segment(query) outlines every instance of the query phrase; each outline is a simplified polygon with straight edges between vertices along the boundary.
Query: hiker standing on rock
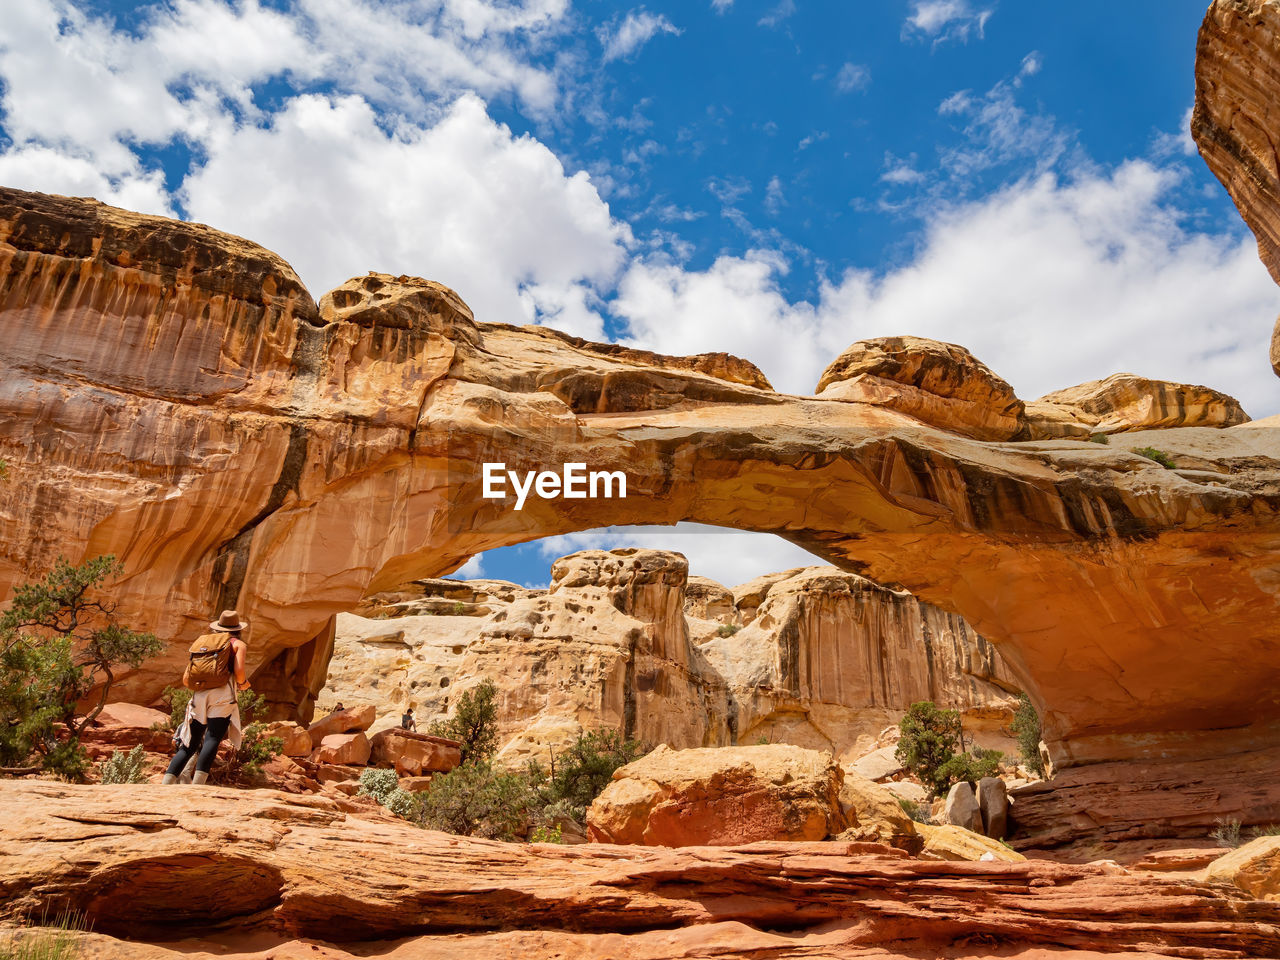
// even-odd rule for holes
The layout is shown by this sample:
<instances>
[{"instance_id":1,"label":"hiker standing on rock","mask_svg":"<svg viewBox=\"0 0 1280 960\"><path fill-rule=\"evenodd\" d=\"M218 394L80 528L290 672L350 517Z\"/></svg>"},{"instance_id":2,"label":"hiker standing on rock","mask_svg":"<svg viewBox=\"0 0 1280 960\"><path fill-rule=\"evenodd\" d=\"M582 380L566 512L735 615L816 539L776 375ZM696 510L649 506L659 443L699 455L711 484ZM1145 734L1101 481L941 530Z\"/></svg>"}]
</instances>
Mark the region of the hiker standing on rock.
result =
<instances>
[{"instance_id":1,"label":"hiker standing on rock","mask_svg":"<svg viewBox=\"0 0 1280 960\"><path fill-rule=\"evenodd\" d=\"M163 779L164 784L178 783L180 775L192 756L199 751L192 783L205 783L221 742L227 738L237 750L241 740L241 721L237 699L237 690L247 690L249 685L245 672L247 649L240 633L248 627L235 610L224 610L218 620L210 624L212 633L201 636L191 646L183 684L194 692L188 705L184 722L175 738L178 748Z\"/></svg>"}]
</instances>

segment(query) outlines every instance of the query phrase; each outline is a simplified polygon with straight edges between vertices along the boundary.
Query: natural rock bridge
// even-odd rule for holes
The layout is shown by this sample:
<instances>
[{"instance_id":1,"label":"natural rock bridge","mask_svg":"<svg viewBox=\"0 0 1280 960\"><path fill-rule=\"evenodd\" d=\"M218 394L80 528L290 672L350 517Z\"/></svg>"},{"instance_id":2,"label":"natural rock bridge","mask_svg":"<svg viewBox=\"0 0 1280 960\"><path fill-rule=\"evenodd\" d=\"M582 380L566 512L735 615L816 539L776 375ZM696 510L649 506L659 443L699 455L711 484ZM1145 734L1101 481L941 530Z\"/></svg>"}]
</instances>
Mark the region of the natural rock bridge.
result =
<instances>
[{"instance_id":1,"label":"natural rock bridge","mask_svg":"<svg viewBox=\"0 0 1280 960\"><path fill-rule=\"evenodd\" d=\"M960 614L994 643L1044 712L1046 738L1056 765L1092 787L1135 780L1118 762L1143 760L1151 783L1213 781L1215 794L1189 802L1196 810L1280 819L1280 470L1280 427L1266 422L1121 433L1110 446L1079 441L1091 428L1121 429L1124 415L1100 426L1088 402L1023 405L1000 379L959 349L910 339L855 346L828 370L818 398L776 394L752 365L723 354L678 359L578 340L550 330L478 323L455 293L430 281L372 275L349 282L315 303L289 267L269 251L201 226L131 214L88 201L0 191L0 352L8 372L0 389L0 452L10 469L0 494L0 588L7 590L63 553L75 559L112 552L126 564L120 595L127 620L172 641L174 654L127 679L122 695L151 698L176 677L183 646L221 606L236 604L251 618L254 683L281 708L308 713L330 655L332 617L371 591L454 570L476 551L612 524L705 523L778 534L834 562ZM579 462L628 474L628 499L530 500L521 511L481 495L483 461L523 471ZM1243 419L1229 399L1205 390L1162 395L1154 384L1145 423L1225 423ZM1123 820L1136 825L1163 813L1130 796ZM1180 468L1170 471L1130 449L1153 445L1172 456ZM641 695L637 709L662 709L658 688ZM1076 782L1063 773L1058 798Z\"/></svg>"}]
</instances>

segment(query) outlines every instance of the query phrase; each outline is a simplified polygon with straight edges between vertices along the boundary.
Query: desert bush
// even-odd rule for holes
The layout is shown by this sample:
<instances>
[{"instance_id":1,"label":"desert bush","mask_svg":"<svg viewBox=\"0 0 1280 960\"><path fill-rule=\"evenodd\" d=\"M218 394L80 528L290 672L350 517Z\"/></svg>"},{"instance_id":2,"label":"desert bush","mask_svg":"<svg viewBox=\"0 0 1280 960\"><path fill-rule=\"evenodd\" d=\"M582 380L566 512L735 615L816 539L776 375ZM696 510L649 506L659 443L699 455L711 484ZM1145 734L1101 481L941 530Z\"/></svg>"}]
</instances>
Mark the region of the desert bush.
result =
<instances>
[{"instance_id":1,"label":"desert bush","mask_svg":"<svg viewBox=\"0 0 1280 960\"><path fill-rule=\"evenodd\" d=\"M537 799L527 777L495 768L486 760L475 760L461 765L448 773L434 777L429 791L422 795L415 814L417 823L424 828L442 830L454 834L514 841L525 834L531 818L531 810Z\"/></svg>"},{"instance_id":2,"label":"desert bush","mask_svg":"<svg viewBox=\"0 0 1280 960\"><path fill-rule=\"evenodd\" d=\"M735 635L741 628L739 624L734 623L732 624L722 624L717 629L718 636L723 637L729 637Z\"/></svg>"},{"instance_id":3,"label":"desert bush","mask_svg":"<svg viewBox=\"0 0 1280 960\"><path fill-rule=\"evenodd\" d=\"M1132 450L1132 452L1151 460L1159 464L1166 469L1175 469L1175 464L1170 455L1158 449L1151 447L1145 447Z\"/></svg>"},{"instance_id":4,"label":"desert bush","mask_svg":"<svg viewBox=\"0 0 1280 960\"><path fill-rule=\"evenodd\" d=\"M146 758L143 746L139 744L127 753L117 750L113 751L112 756L100 764L101 780L102 784L134 784L147 782L147 777L145 772Z\"/></svg>"},{"instance_id":5,"label":"desert bush","mask_svg":"<svg viewBox=\"0 0 1280 960\"><path fill-rule=\"evenodd\" d=\"M939 779L944 780L946 788L957 782L967 782L973 784L986 777L991 777L997 774L1003 755L1000 751L975 747L971 753L958 753L945 762L938 770Z\"/></svg>"},{"instance_id":6,"label":"desert bush","mask_svg":"<svg viewBox=\"0 0 1280 960\"><path fill-rule=\"evenodd\" d=\"M539 824L530 832L529 843L544 843L563 844L564 842L561 825L557 824L551 825Z\"/></svg>"},{"instance_id":7,"label":"desert bush","mask_svg":"<svg viewBox=\"0 0 1280 960\"><path fill-rule=\"evenodd\" d=\"M587 809L593 801L611 782L614 772L649 752L649 748L641 742L627 739L617 730L602 729L579 735L563 754L553 757L550 770L543 782L538 782L540 770L531 767L528 776L534 785L541 806L561 805L565 812L580 824L584 823Z\"/></svg>"},{"instance_id":8,"label":"desert bush","mask_svg":"<svg viewBox=\"0 0 1280 960\"><path fill-rule=\"evenodd\" d=\"M164 701L168 704L170 713L167 729L176 730L183 724L187 707L195 692L183 687L175 687L169 686L164 689L162 696Z\"/></svg>"},{"instance_id":9,"label":"desert bush","mask_svg":"<svg viewBox=\"0 0 1280 960\"><path fill-rule=\"evenodd\" d=\"M928 825L935 824L928 805L914 802L905 798L899 798L898 803L901 809L915 822Z\"/></svg>"},{"instance_id":10,"label":"desert bush","mask_svg":"<svg viewBox=\"0 0 1280 960\"><path fill-rule=\"evenodd\" d=\"M1215 826L1210 832L1210 837L1220 846L1228 848L1239 847L1242 843L1242 823L1237 819L1215 818Z\"/></svg>"},{"instance_id":11,"label":"desert bush","mask_svg":"<svg viewBox=\"0 0 1280 960\"><path fill-rule=\"evenodd\" d=\"M477 686L464 692L458 700L453 715L446 719L433 722L428 731L432 735L440 736L459 741L461 745L462 764L487 760L497 750L497 689L492 681L486 680Z\"/></svg>"},{"instance_id":12,"label":"desert bush","mask_svg":"<svg viewBox=\"0 0 1280 960\"><path fill-rule=\"evenodd\" d=\"M105 706L119 666L135 668L162 649L162 644L154 635L132 631L115 622L116 605L102 595L100 587L124 571L113 556L100 556L77 566L60 557L43 581L17 586L8 609L0 617L0 766L16 766L36 755L44 769L72 779L80 779L89 761L79 742L80 734ZM79 708L96 693L86 713Z\"/></svg>"},{"instance_id":13,"label":"desert bush","mask_svg":"<svg viewBox=\"0 0 1280 960\"><path fill-rule=\"evenodd\" d=\"M1105 445L1109 444L1109 435L1100 433L1098 434L1093 434L1089 437L1089 441L1095 443Z\"/></svg>"},{"instance_id":14,"label":"desert bush","mask_svg":"<svg viewBox=\"0 0 1280 960\"><path fill-rule=\"evenodd\" d=\"M384 807L395 815L407 820L413 820L420 804L419 794L397 787L393 790L381 801Z\"/></svg>"},{"instance_id":15,"label":"desert bush","mask_svg":"<svg viewBox=\"0 0 1280 960\"><path fill-rule=\"evenodd\" d=\"M1042 737L1042 726L1040 717L1028 695L1021 693L1011 727L1019 747L1019 752L1024 765L1042 778L1045 774L1045 770L1039 747Z\"/></svg>"},{"instance_id":16,"label":"desert bush","mask_svg":"<svg viewBox=\"0 0 1280 960\"><path fill-rule=\"evenodd\" d=\"M1214 829L1210 831L1210 837L1220 846L1228 848L1236 848L1251 840L1266 836L1280 836L1280 824L1260 825L1248 829L1244 829L1240 820L1234 819L1216 818Z\"/></svg>"},{"instance_id":17,"label":"desert bush","mask_svg":"<svg viewBox=\"0 0 1280 960\"><path fill-rule=\"evenodd\" d=\"M385 805L387 797L393 792L399 788L399 780L395 770L387 769L368 768L360 773L358 794L372 796L381 804Z\"/></svg>"}]
</instances>

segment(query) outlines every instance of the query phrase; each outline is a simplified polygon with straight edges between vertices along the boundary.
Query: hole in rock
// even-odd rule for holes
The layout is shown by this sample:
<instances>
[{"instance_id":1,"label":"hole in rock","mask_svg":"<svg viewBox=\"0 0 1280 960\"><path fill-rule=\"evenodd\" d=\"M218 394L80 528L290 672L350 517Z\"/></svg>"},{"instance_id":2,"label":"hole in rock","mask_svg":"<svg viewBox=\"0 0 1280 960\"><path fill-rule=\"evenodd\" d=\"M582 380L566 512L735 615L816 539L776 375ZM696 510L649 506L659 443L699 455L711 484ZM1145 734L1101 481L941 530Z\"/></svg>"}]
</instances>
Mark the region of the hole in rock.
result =
<instances>
[{"instance_id":1,"label":"hole in rock","mask_svg":"<svg viewBox=\"0 0 1280 960\"><path fill-rule=\"evenodd\" d=\"M153 859L139 858L99 872L87 885L80 906L92 930L120 938L156 940L182 938L241 924L247 919L277 906L282 898L282 879L277 870L248 859L210 853Z\"/></svg>"},{"instance_id":2,"label":"hole in rock","mask_svg":"<svg viewBox=\"0 0 1280 960\"><path fill-rule=\"evenodd\" d=\"M366 598L355 612L337 617L334 650L318 705L370 703L379 711L375 730L397 723L411 691L419 731L448 718L451 704L488 681L496 688L500 750L510 756L548 759L585 731L604 727L642 741L680 748L781 743L829 751L850 762L878 749L892 754L892 729L915 701L927 700L962 713L966 746L994 747L1012 758L1018 752L1007 731L1019 685L992 646L962 620L911 595L835 567L776 536L681 524L676 527L613 528L548 538L479 554L450 576L417 579ZM403 633L404 648L375 642L388 631L387 618ZM482 615L453 616L460 604ZM457 658L467 651L465 670Z\"/></svg>"}]
</instances>

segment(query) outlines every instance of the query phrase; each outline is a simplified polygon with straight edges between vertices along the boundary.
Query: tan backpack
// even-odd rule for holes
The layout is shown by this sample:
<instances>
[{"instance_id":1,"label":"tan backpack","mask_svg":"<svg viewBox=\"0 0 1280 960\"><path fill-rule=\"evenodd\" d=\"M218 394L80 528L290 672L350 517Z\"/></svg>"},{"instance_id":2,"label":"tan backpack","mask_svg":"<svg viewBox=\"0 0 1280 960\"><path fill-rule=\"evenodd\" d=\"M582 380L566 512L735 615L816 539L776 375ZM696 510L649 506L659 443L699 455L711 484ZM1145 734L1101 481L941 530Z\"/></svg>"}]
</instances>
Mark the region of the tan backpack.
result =
<instances>
[{"instance_id":1,"label":"tan backpack","mask_svg":"<svg viewBox=\"0 0 1280 960\"><path fill-rule=\"evenodd\" d=\"M230 681L232 660L234 653L230 634L221 632L204 635L196 639L190 647L188 664L183 677L183 685L194 691L211 689L225 685Z\"/></svg>"}]
</instances>

